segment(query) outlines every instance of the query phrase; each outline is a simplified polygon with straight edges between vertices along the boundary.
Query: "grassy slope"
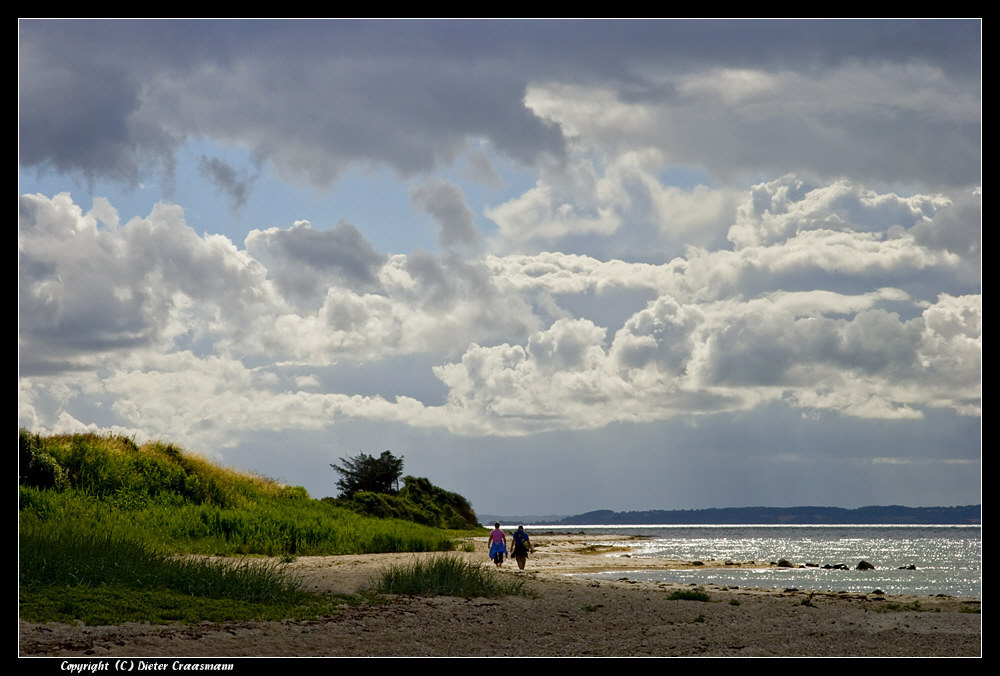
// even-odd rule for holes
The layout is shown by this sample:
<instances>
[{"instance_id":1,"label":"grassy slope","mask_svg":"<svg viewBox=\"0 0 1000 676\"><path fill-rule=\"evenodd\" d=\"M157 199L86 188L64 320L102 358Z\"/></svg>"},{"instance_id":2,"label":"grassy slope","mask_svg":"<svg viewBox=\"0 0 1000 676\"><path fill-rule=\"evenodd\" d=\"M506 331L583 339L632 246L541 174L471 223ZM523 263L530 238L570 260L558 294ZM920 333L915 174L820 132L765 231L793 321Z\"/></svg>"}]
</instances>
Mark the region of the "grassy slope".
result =
<instances>
[{"instance_id":1,"label":"grassy slope","mask_svg":"<svg viewBox=\"0 0 1000 676\"><path fill-rule=\"evenodd\" d=\"M298 584L272 565L178 560L173 553L195 553L220 555L253 554L290 558L297 555L449 550L457 533L395 519L374 519L307 496L306 490L219 466L160 442L138 446L126 437L87 435L42 437L20 431L20 566L21 618L38 621L79 619L91 624L126 620L163 621L310 615L329 611L329 599L322 601L301 591Z\"/></svg>"}]
</instances>

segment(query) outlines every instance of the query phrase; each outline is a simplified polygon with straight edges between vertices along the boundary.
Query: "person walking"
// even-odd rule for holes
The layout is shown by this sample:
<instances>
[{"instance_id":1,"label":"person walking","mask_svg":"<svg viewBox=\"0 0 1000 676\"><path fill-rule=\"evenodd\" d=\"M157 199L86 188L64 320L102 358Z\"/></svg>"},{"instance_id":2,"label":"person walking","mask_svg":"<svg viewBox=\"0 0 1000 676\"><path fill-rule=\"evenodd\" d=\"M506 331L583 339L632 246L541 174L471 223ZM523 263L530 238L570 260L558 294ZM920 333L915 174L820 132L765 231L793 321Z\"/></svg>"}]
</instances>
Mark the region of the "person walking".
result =
<instances>
[{"instance_id":1,"label":"person walking","mask_svg":"<svg viewBox=\"0 0 1000 676\"><path fill-rule=\"evenodd\" d=\"M507 543L507 539L504 531L500 529L500 523L495 521L495 528L491 533L488 542L489 555L495 564L497 568L501 567L506 556L508 556Z\"/></svg>"},{"instance_id":2,"label":"person walking","mask_svg":"<svg viewBox=\"0 0 1000 676\"><path fill-rule=\"evenodd\" d=\"M514 533L512 537L513 550L511 556L515 559L520 570L524 570L529 551L533 553L534 550L529 537L521 524Z\"/></svg>"}]
</instances>

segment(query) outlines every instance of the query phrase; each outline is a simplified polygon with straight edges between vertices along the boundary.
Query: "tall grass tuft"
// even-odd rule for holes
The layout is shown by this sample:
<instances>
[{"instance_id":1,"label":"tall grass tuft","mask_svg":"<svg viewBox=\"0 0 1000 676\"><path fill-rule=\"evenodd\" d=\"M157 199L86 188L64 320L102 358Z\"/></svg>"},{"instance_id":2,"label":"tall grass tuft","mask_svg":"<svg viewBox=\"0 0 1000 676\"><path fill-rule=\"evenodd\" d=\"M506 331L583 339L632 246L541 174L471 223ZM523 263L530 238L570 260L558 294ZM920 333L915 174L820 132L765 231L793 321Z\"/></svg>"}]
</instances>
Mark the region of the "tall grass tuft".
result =
<instances>
[{"instance_id":1,"label":"tall grass tuft","mask_svg":"<svg viewBox=\"0 0 1000 676\"><path fill-rule=\"evenodd\" d=\"M81 622L92 625L144 622L157 623L263 619L310 618L333 613L337 600L307 593L298 579L289 575L278 564L249 560L228 561L175 557L155 550L150 545L116 533L73 532L72 524L57 526L46 524L44 528L30 527L21 531L19 615L22 619L39 622Z\"/></svg>"},{"instance_id":2,"label":"tall grass tuft","mask_svg":"<svg viewBox=\"0 0 1000 676\"><path fill-rule=\"evenodd\" d=\"M493 570L457 557L442 555L414 561L410 565L389 567L371 582L372 589L380 593L425 596L441 595L465 597L493 597L511 595L532 596L531 592L525 588L523 580L502 576Z\"/></svg>"},{"instance_id":3,"label":"tall grass tuft","mask_svg":"<svg viewBox=\"0 0 1000 676\"><path fill-rule=\"evenodd\" d=\"M135 541L115 533L102 534L74 532L69 526L58 528L23 528L20 537L20 584L27 590L49 587L69 587L78 586L94 588L104 585L126 585L132 588L150 590L172 590L186 594L219 599L229 598L249 602L295 602L301 594L301 584L274 564L244 560L236 563L225 563L199 558L178 558L155 550L149 544Z\"/></svg>"}]
</instances>

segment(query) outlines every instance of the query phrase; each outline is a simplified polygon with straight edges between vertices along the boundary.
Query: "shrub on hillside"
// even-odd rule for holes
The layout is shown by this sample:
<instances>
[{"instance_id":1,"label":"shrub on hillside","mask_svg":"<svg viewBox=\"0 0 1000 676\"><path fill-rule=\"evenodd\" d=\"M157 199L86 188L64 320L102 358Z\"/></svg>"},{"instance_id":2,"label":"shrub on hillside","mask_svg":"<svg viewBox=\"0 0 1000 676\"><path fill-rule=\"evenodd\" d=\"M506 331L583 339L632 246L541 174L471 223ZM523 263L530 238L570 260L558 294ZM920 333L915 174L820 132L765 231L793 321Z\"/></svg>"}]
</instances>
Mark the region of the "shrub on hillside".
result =
<instances>
[{"instance_id":1,"label":"shrub on hillside","mask_svg":"<svg viewBox=\"0 0 1000 676\"><path fill-rule=\"evenodd\" d=\"M341 505L361 514L383 518L397 518L435 527L454 529L478 528L479 524L471 505L466 498L456 493L450 492L433 485L428 479L409 476L403 478L405 486L396 494L362 491L355 493L350 499L340 498L326 498L325 500Z\"/></svg>"}]
</instances>

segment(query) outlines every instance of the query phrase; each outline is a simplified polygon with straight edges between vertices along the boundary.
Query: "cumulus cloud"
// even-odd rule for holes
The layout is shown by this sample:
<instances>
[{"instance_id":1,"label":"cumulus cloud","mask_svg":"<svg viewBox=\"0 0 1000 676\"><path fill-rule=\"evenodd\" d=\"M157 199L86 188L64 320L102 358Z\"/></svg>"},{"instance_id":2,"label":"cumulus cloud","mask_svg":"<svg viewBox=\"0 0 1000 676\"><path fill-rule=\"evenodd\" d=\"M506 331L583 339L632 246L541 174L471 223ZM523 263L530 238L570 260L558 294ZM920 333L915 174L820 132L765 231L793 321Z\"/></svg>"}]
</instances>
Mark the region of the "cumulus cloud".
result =
<instances>
[{"instance_id":1,"label":"cumulus cloud","mask_svg":"<svg viewBox=\"0 0 1000 676\"><path fill-rule=\"evenodd\" d=\"M432 350L461 350L476 336L520 339L538 325L529 304L517 296L503 294L482 262L421 252L385 258L352 225L343 223L328 231L319 231L303 220L288 228L250 232L243 251L222 235L199 236L185 222L179 207L159 204L148 217L135 219L119 227L101 226L96 213L82 211L65 192L51 199L38 195L23 195L19 223L19 295L23 369L80 367L114 359L120 351L182 348L223 349L227 352L323 363L349 357L362 359Z\"/></svg>"},{"instance_id":2,"label":"cumulus cloud","mask_svg":"<svg viewBox=\"0 0 1000 676\"><path fill-rule=\"evenodd\" d=\"M197 236L175 206L160 205L148 216L120 224L113 206L100 199L86 212L67 195L22 195L19 222L20 421L46 430L69 424L85 401L109 427L155 434L187 435L213 447L229 446L253 429L322 429L338 420L392 421L414 427L442 427L455 433L506 436L751 410L769 403L860 418L919 418L935 408L978 416L981 408L981 297L977 286L963 277L969 247L947 246L931 234L978 213L967 202L917 195L906 198L841 183L809 188L788 177L747 190L730 235L742 243L731 250L690 249L687 255L657 265L558 253L470 258L424 252L383 256L349 223L322 232L303 222L251 232L242 251L223 236ZM436 377L446 390L442 401L346 392L316 374L339 361L375 364L397 355L427 354L425 378ZM623 292L647 298L619 324L602 325L586 305ZM948 284L921 284L928 274Z\"/></svg>"},{"instance_id":3,"label":"cumulus cloud","mask_svg":"<svg viewBox=\"0 0 1000 676\"><path fill-rule=\"evenodd\" d=\"M197 335L215 321L236 321L270 302L262 267L234 247L225 237L207 235L201 238L184 224L182 211L176 206L158 205L148 218L136 218L120 227L102 225L98 215L109 211L106 203L86 214L65 192L51 199L38 195L25 195L20 198L19 227L19 316L22 368L26 370L91 366L122 351L166 346L181 334Z\"/></svg>"},{"instance_id":4,"label":"cumulus cloud","mask_svg":"<svg viewBox=\"0 0 1000 676\"><path fill-rule=\"evenodd\" d=\"M748 411L768 402L783 402L799 409L833 411L858 418L919 418L925 408L948 408L963 414L978 415L981 393L977 374L981 366L980 310L978 297L955 298L946 296L910 322L879 309L863 309L846 318L826 315L818 307L803 317L766 298L751 302L685 307L662 297L627 323L606 347L604 330L585 320L561 320L532 336L526 345L472 346L459 361L434 370L449 389L448 408L455 413L448 421L454 430L504 435L526 434L569 426L602 427L615 422L647 421L723 411ZM875 299L846 299L839 305L872 306ZM945 379L938 370L947 364L958 370Z\"/></svg>"},{"instance_id":5,"label":"cumulus cloud","mask_svg":"<svg viewBox=\"0 0 1000 676\"><path fill-rule=\"evenodd\" d=\"M733 221L740 196L735 190L699 185L689 189L666 185L658 178L658 172L665 168L661 153L653 151L627 153L608 160L600 169L592 159L582 156L562 165L546 167L535 186L523 194L485 211L486 215L497 224L499 231L493 241L494 249L504 253L534 253L546 251L571 251L605 259L664 261L683 254L689 246L715 247L725 240L726 229Z\"/></svg>"},{"instance_id":6,"label":"cumulus cloud","mask_svg":"<svg viewBox=\"0 0 1000 676\"><path fill-rule=\"evenodd\" d=\"M252 230L246 237L245 244L247 252L266 266L269 276L284 294L303 303L321 301L331 286L345 287L355 291L371 290L378 287L378 274L385 260L352 224L342 221L333 228L325 231L314 229L309 221L298 221L289 228L270 228L266 230Z\"/></svg>"}]
</instances>

